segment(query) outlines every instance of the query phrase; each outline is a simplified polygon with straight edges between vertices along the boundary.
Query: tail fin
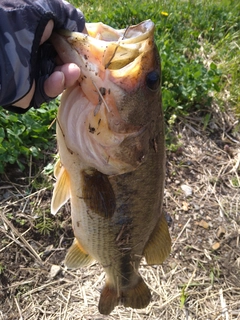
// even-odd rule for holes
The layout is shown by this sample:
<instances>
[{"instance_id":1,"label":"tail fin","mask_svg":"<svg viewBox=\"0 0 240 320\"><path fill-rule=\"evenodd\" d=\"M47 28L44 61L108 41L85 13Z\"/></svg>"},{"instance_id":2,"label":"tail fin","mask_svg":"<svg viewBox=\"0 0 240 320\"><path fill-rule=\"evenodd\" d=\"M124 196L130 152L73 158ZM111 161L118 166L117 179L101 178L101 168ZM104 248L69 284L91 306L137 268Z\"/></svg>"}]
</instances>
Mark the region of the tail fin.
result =
<instances>
[{"instance_id":1,"label":"tail fin","mask_svg":"<svg viewBox=\"0 0 240 320\"><path fill-rule=\"evenodd\" d=\"M98 307L100 313L105 315L109 315L114 308L119 304L123 304L125 307L129 307L139 309L147 307L151 299L151 294L149 289L141 277L139 276L137 285L135 287L126 289L127 290L121 290L119 293L116 288L111 287L109 284L106 284L102 291Z\"/></svg>"},{"instance_id":2,"label":"tail fin","mask_svg":"<svg viewBox=\"0 0 240 320\"><path fill-rule=\"evenodd\" d=\"M100 313L105 315L109 315L114 308L118 305L119 301L119 297L116 288L112 288L109 284L106 284L103 289L101 293L101 294L98 307Z\"/></svg>"},{"instance_id":3,"label":"tail fin","mask_svg":"<svg viewBox=\"0 0 240 320\"><path fill-rule=\"evenodd\" d=\"M148 287L141 277L139 276L138 282L136 286L127 290L126 292L123 292L122 302L125 307L129 307L139 309L147 307L150 302L151 298L151 294L149 289Z\"/></svg>"}]
</instances>

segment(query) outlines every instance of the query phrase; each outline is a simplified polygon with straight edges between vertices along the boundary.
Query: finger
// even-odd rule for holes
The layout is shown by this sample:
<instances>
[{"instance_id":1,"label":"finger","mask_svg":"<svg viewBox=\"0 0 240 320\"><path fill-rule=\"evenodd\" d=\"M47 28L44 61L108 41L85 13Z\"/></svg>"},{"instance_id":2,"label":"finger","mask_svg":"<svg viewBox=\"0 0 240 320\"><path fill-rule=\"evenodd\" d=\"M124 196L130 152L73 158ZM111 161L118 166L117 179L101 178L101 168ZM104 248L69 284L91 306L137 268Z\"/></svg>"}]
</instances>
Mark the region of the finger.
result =
<instances>
[{"instance_id":1,"label":"finger","mask_svg":"<svg viewBox=\"0 0 240 320\"><path fill-rule=\"evenodd\" d=\"M51 97L55 97L61 93L62 93L64 89L69 87L71 86L79 79L80 75L80 70L78 66L72 63L68 64L56 67L55 70L44 83L44 90L47 96Z\"/></svg>"},{"instance_id":2,"label":"finger","mask_svg":"<svg viewBox=\"0 0 240 320\"><path fill-rule=\"evenodd\" d=\"M44 82L44 88L45 94L51 98L53 98L59 95L64 89L65 78L63 73L59 71L55 71L57 72L52 73L48 79Z\"/></svg>"},{"instance_id":3,"label":"finger","mask_svg":"<svg viewBox=\"0 0 240 320\"><path fill-rule=\"evenodd\" d=\"M55 69L55 71L60 71L64 73L65 77L65 86L66 88L71 86L79 79L80 75L80 69L76 64L72 63L68 63L60 66L57 66Z\"/></svg>"},{"instance_id":4,"label":"finger","mask_svg":"<svg viewBox=\"0 0 240 320\"><path fill-rule=\"evenodd\" d=\"M42 44L51 36L54 25L54 24L53 20L50 20L47 24L45 28L41 38L40 45Z\"/></svg>"}]
</instances>

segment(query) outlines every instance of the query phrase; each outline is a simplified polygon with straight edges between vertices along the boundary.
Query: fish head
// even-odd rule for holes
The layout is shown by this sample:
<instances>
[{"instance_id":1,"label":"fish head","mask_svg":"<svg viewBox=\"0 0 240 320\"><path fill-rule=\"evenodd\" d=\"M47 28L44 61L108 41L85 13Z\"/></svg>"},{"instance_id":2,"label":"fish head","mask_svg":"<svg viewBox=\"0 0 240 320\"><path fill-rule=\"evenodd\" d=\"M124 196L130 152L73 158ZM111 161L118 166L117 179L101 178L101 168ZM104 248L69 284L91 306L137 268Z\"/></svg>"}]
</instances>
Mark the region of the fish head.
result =
<instances>
[{"instance_id":1,"label":"fish head","mask_svg":"<svg viewBox=\"0 0 240 320\"><path fill-rule=\"evenodd\" d=\"M78 83L65 91L62 97L58 117L58 122L62 130L66 145L74 152L81 155L81 160L105 174L121 174L134 170L145 161L152 141L159 132L159 122L163 122L161 104L161 74L159 53L154 42L154 23L150 19L124 29L117 30L101 23L92 23L86 25L89 35L80 33L63 30L53 35L51 40L63 63L74 62L80 67L81 73Z\"/></svg>"}]
</instances>

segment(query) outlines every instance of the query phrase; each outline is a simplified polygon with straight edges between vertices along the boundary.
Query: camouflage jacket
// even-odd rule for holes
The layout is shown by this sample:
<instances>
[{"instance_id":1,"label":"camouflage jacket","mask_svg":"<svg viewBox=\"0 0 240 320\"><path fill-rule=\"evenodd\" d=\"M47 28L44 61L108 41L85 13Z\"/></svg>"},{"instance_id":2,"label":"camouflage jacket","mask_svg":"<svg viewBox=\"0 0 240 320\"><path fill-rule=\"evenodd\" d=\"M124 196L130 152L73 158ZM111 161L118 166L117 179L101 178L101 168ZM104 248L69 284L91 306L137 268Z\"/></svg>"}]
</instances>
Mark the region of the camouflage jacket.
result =
<instances>
[{"instance_id":1,"label":"camouflage jacket","mask_svg":"<svg viewBox=\"0 0 240 320\"><path fill-rule=\"evenodd\" d=\"M43 91L43 84L45 80L52 72L55 66L53 60L55 53L50 43L45 43L39 46L43 32L49 20L54 20L54 29L63 28L80 32L84 29L85 23L84 17L81 11L75 8L64 0L1 0L0 3L0 105L9 110L22 113L32 107L38 108L44 101L50 100ZM36 82L36 88L34 96L28 109L15 108L11 105L26 95L29 91L33 83L34 79Z\"/></svg>"}]
</instances>

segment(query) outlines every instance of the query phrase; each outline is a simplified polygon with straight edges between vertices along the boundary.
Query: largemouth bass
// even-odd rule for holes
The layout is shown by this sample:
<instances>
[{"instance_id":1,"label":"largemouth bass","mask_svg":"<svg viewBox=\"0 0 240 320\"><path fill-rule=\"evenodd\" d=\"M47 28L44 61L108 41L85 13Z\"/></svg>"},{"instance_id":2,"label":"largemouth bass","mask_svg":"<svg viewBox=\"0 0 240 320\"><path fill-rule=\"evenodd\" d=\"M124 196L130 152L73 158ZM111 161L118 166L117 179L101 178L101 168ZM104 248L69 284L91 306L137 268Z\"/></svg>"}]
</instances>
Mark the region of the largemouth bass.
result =
<instances>
[{"instance_id":1,"label":"largemouth bass","mask_svg":"<svg viewBox=\"0 0 240 320\"><path fill-rule=\"evenodd\" d=\"M86 24L89 35L64 31L52 36L52 43L64 63L74 62L82 69L79 83L63 92L57 118L57 137L60 159L55 167L56 184L53 193L51 208L53 215L70 197L72 222L75 239L66 256L65 263L68 268L77 268L91 264L95 260L101 264L106 273L106 283L101 293L99 304L99 312L107 315L119 304L134 308L144 308L149 304L151 297L150 291L138 271L141 259L145 257L148 264L161 264L170 253L171 242L167 224L162 209L165 169L164 122L161 104L161 80L160 59L154 40L154 23L149 20L119 31L101 23Z\"/></svg>"}]
</instances>

